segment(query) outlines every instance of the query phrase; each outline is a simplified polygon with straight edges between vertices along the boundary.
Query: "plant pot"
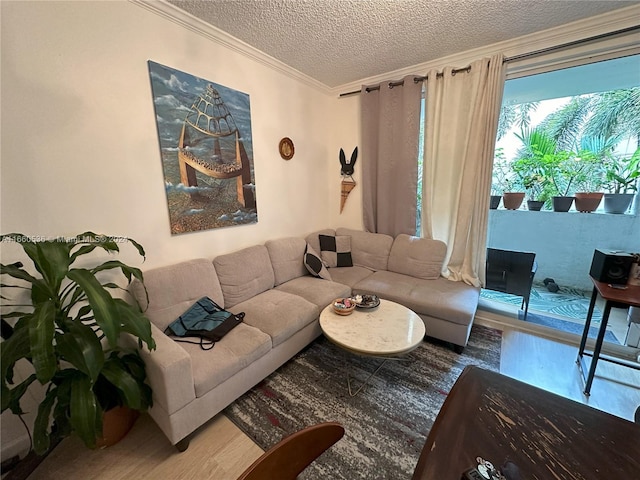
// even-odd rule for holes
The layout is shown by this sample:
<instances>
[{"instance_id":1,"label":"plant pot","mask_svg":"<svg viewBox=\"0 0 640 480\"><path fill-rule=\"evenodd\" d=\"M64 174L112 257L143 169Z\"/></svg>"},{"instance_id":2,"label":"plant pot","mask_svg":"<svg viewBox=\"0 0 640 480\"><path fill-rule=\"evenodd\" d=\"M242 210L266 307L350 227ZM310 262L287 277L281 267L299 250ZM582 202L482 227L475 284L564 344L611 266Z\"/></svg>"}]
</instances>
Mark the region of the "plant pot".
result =
<instances>
[{"instance_id":1,"label":"plant pot","mask_svg":"<svg viewBox=\"0 0 640 480\"><path fill-rule=\"evenodd\" d=\"M490 209L497 209L500 203L502 196L500 195L491 195L490 200Z\"/></svg>"},{"instance_id":2,"label":"plant pot","mask_svg":"<svg viewBox=\"0 0 640 480\"><path fill-rule=\"evenodd\" d=\"M553 210L556 212L568 212L572 205L574 197L570 196L554 196L552 200L553 202Z\"/></svg>"},{"instance_id":3,"label":"plant pot","mask_svg":"<svg viewBox=\"0 0 640 480\"><path fill-rule=\"evenodd\" d=\"M125 437L132 427L139 416L139 411L131 409L125 406L117 406L103 413L103 432L102 437L96 440L96 446L99 448L105 448L115 444Z\"/></svg>"},{"instance_id":4,"label":"plant pot","mask_svg":"<svg viewBox=\"0 0 640 480\"><path fill-rule=\"evenodd\" d=\"M510 210L514 210L518 209L521 205L525 195L524 192L505 192L503 195L503 205L506 209Z\"/></svg>"},{"instance_id":5,"label":"plant pot","mask_svg":"<svg viewBox=\"0 0 640 480\"><path fill-rule=\"evenodd\" d=\"M588 213L592 212L597 209L599 205L604 194L601 192L579 192L575 194L575 208L580 212Z\"/></svg>"},{"instance_id":6,"label":"plant pot","mask_svg":"<svg viewBox=\"0 0 640 480\"><path fill-rule=\"evenodd\" d=\"M527 206L528 210L533 211L540 211L542 208L545 202L541 201L529 200L527 202Z\"/></svg>"},{"instance_id":7,"label":"plant pot","mask_svg":"<svg viewBox=\"0 0 640 480\"><path fill-rule=\"evenodd\" d=\"M604 194L604 208L606 213L617 214L624 214L628 209L632 201L635 194L631 193L627 193L623 194Z\"/></svg>"}]
</instances>

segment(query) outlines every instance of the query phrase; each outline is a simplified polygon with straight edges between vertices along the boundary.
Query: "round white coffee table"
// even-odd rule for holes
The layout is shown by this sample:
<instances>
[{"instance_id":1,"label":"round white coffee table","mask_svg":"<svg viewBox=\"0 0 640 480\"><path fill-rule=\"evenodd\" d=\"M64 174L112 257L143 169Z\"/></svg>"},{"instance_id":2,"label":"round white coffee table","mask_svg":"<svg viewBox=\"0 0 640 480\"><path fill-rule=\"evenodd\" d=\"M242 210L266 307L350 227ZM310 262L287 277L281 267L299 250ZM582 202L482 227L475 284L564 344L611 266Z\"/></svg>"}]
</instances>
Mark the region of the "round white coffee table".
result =
<instances>
[{"instance_id":1,"label":"round white coffee table","mask_svg":"<svg viewBox=\"0 0 640 480\"><path fill-rule=\"evenodd\" d=\"M385 360L365 381L353 394L350 379L348 379L349 392L351 396L357 395L360 391L384 364L386 360L398 360L400 355L406 354L418 347L426 334L424 323L416 313L401 305L387 300L381 300L379 306L373 309L364 309L356 308L351 315L343 316L335 313L331 304L322 311L319 319L321 328L325 336L331 341L347 351L357 354L378 357Z\"/></svg>"}]
</instances>

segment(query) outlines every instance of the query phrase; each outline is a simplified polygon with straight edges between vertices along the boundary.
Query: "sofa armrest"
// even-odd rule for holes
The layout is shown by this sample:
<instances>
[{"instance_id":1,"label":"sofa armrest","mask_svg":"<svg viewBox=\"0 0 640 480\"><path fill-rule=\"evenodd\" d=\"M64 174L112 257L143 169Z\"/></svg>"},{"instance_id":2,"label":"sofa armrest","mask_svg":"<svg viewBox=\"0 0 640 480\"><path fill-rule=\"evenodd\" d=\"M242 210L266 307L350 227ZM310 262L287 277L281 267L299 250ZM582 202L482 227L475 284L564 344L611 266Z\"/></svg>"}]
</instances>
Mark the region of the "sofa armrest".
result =
<instances>
[{"instance_id":1,"label":"sofa armrest","mask_svg":"<svg viewBox=\"0 0 640 480\"><path fill-rule=\"evenodd\" d=\"M145 348L139 349L141 356L145 363L148 382L153 390L153 399L170 415L182 408L196 398L192 368L191 358L183 348L151 323L151 332L156 345L156 350L150 351ZM128 346L137 348L137 342L134 337L127 335L126 342Z\"/></svg>"}]
</instances>

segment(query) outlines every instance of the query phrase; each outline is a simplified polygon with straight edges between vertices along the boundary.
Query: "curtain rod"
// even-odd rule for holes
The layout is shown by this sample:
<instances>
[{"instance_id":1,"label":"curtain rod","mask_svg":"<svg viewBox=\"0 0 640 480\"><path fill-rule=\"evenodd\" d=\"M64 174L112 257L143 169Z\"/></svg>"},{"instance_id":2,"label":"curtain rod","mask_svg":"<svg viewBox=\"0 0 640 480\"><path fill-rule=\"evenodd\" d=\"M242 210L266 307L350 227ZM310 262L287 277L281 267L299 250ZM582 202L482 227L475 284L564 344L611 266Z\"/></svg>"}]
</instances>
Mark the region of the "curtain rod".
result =
<instances>
[{"instance_id":1,"label":"curtain rod","mask_svg":"<svg viewBox=\"0 0 640 480\"><path fill-rule=\"evenodd\" d=\"M586 43L607 38L614 36L631 32L640 29L640 25L633 26L577 40L545 48L509 57L504 58L503 63L506 63L532 57ZM463 71L470 72L471 66L452 70L452 75ZM339 97L343 97L362 93L358 90L339 94ZM404 85L404 81L389 82L389 88ZM375 86L364 89L368 93L371 91L379 90L381 86ZM415 83L427 80L427 76L413 78ZM435 77L442 78L444 74L440 72Z\"/></svg>"},{"instance_id":2,"label":"curtain rod","mask_svg":"<svg viewBox=\"0 0 640 480\"><path fill-rule=\"evenodd\" d=\"M464 68L452 69L452 75L462 72L468 72L472 69L470 65ZM389 82L388 86L391 88L404 85L404 80L400 80L402 81ZM428 76L418 76L413 79L414 83L418 83L427 80ZM341 95L338 96L342 97L361 93L361 90L358 90L339 94ZM377 85L379 86L368 87L365 89L366 93L373 91L379 90L381 86ZM441 72L436 73L436 78L441 78L445 75Z\"/></svg>"}]
</instances>

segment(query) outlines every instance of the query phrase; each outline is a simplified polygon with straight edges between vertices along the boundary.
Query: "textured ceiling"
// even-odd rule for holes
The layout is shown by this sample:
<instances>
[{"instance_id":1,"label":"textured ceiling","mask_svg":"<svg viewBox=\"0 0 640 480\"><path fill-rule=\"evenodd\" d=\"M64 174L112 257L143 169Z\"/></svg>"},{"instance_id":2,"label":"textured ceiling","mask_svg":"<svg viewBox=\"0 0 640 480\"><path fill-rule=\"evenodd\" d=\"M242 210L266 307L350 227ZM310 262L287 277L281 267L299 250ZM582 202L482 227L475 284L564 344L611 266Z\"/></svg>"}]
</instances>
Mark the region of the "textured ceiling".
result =
<instances>
[{"instance_id":1,"label":"textured ceiling","mask_svg":"<svg viewBox=\"0 0 640 480\"><path fill-rule=\"evenodd\" d=\"M167 0L172 4L330 87L335 87L475 48L492 44L632 5L637 5L638 1L551 0Z\"/></svg>"}]
</instances>

